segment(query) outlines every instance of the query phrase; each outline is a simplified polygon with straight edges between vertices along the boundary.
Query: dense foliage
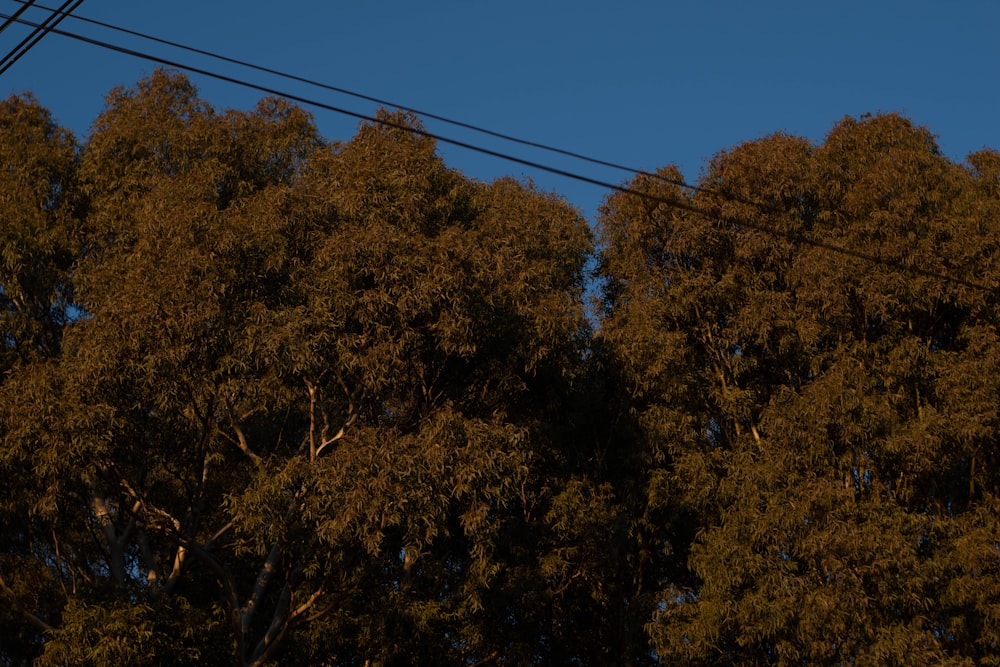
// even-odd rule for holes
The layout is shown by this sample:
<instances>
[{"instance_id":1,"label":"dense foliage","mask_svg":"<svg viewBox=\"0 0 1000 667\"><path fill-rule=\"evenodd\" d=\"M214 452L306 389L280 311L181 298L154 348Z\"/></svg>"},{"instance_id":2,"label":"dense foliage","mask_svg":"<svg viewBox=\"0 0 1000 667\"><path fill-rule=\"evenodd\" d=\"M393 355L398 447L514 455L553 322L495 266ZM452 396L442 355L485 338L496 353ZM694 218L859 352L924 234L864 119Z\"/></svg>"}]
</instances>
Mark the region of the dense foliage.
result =
<instances>
[{"instance_id":1,"label":"dense foliage","mask_svg":"<svg viewBox=\"0 0 1000 667\"><path fill-rule=\"evenodd\" d=\"M250 112L216 112L183 76L158 71L131 89L116 89L82 145L29 96L0 104L0 191L4 194L0 270L0 664L472 665L571 664L1000 664L1000 336L996 313L1000 271L1000 155L985 149L960 166L940 154L930 133L895 115L844 119L820 145L781 133L722 152L709 164L697 190L681 189L675 168L639 177L605 202L595 238L580 214L558 197L510 179L481 184L445 167L430 140L404 130L419 120L386 111L343 145L322 139L304 111L272 98Z\"/></svg>"}]
</instances>

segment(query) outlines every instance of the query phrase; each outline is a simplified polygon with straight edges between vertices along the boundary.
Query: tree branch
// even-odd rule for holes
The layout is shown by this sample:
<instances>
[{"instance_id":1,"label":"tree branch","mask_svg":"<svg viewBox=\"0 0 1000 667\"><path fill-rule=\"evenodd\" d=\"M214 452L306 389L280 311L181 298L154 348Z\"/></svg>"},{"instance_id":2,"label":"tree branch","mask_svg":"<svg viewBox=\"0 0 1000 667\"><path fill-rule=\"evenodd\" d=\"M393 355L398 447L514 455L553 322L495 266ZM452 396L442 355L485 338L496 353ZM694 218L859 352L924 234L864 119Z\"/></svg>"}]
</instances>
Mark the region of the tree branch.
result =
<instances>
[{"instance_id":1,"label":"tree branch","mask_svg":"<svg viewBox=\"0 0 1000 667\"><path fill-rule=\"evenodd\" d=\"M48 634L53 632L55 628L47 623L39 617L23 608L15 592L10 588L2 574L0 572L0 590L10 598L12 604L30 623L43 632Z\"/></svg>"},{"instance_id":2,"label":"tree branch","mask_svg":"<svg viewBox=\"0 0 1000 667\"><path fill-rule=\"evenodd\" d=\"M259 466L261 460L260 456L253 452L250 448L245 435L235 417L235 411L231 401L228 397L226 400L227 414L230 424L234 431L237 437L235 440L224 433L223 434L251 459L254 464ZM246 414L249 415L254 412L252 410Z\"/></svg>"},{"instance_id":3,"label":"tree branch","mask_svg":"<svg viewBox=\"0 0 1000 667\"><path fill-rule=\"evenodd\" d=\"M269 661L279 646L288 629L289 612L292 594L290 585L286 583L282 588L272 620L264 636L256 646L250 662L252 666L262 665Z\"/></svg>"},{"instance_id":4,"label":"tree branch","mask_svg":"<svg viewBox=\"0 0 1000 667\"><path fill-rule=\"evenodd\" d=\"M316 433L316 419L315 415L316 399L316 387L307 378L305 381L309 397L309 430L308 434L309 448L309 459L310 463L314 462L317 456Z\"/></svg>"},{"instance_id":5,"label":"tree branch","mask_svg":"<svg viewBox=\"0 0 1000 667\"><path fill-rule=\"evenodd\" d=\"M124 551L125 534L119 535L106 502L100 495L94 493L91 499L91 508L103 528L109 551L110 559L109 567L112 575L117 583L121 586L125 585L125 574Z\"/></svg>"},{"instance_id":6,"label":"tree branch","mask_svg":"<svg viewBox=\"0 0 1000 667\"><path fill-rule=\"evenodd\" d=\"M138 532L138 541L142 558L148 568L147 581L152 587L157 588L160 586L161 575L149 542L149 536L145 530L140 529ZM171 575L175 574L171 571Z\"/></svg>"},{"instance_id":7,"label":"tree branch","mask_svg":"<svg viewBox=\"0 0 1000 667\"><path fill-rule=\"evenodd\" d=\"M293 621L310 609L319 597L321 597L324 591L322 587L320 587L305 601L292 611L289 617L289 622ZM311 620L315 618L315 616L311 616L306 620Z\"/></svg>"},{"instance_id":8,"label":"tree branch","mask_svg":"<svg viewBox=\"0 0 1000 667\"><path fill-rule=\"evenodd\" d=\"M268 556L260 570L251 595L247 602L240 611L242 630L244 634L248 631L256 610L271 578L275 572L277 563L282 553L281 544L275 544L271 549Z\"/></svg>"},{"instance_id":9,"label":"tree branch","mask_svg":"<svg viewBox=\"0 0 1000 667\"><path fill-rule=\"evenodd\" d=\"M229 608L231 621L233 625L237 645L236 649L240 664L245 663L245 636L242 629L239 600L233 580L221 565L206 550L196 543L186 540L182 536L181 544L196 558L212 571L216 576L223 591L223 596Z\"/></svg>"},{"instance_id":10,"label":"tree branch","mask_svg":"<svg viewBox=\"0 0 1000 667\"><path fill-rule=\"evenodd\" d=\"M326 437L330 430L329 421L329 417L327 411L320 406L322 415L323 425L320 435L320 442L315 451L315 456L318 457L326 447L338 441L344 437L349 429L355 424L359 416L356 406L356 393L349 392L345 384L340 380L341 387L344 389L348 402L348 417L335 435L331 437ZM311 420L311 432L314 421L314 416L312 410L312 390L310 390L311 404L310 418Z\"/></svg>"}]
</instances>

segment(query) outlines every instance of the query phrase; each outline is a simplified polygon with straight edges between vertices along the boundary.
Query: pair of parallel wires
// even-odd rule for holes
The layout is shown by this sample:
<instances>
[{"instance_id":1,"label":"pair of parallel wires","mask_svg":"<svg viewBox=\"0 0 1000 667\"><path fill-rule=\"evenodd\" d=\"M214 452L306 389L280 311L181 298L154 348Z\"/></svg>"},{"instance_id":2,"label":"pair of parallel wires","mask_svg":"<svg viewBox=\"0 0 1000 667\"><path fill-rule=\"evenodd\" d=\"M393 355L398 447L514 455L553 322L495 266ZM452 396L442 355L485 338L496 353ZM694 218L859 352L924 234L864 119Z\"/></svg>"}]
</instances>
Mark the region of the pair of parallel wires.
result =
<instances>
[{"instance_id":1,"label":"pair of parallel wires","mask_svg":"<svg viewBox=\"0 0 1000 667\"><path fill-rule=\"evenodd\" d=\"M0 76L48 33L52 33L101 48L149 61L159 65L204 76L367 122L383 125L454 146L609 190L635 196L659 205L703 215L709 212L682 200L668 198L549 165L400 123L387 118L379 118L246 80L197 67L55 27L84 1L68 0L58 8L45 7L32 0L13 0L23 5L12 15L0 13L0 33L13 23L31 26L34 31L0 61ZM347 89L240 60L93 19L72 15L74 20L241 67L402 111L515 144L541 150L588 163L659 181L688 191L706 194L728 201L751 206L766 214L775 213L770 206L717 190L694 185L659 174L521 138ZM810 238L800 233L783 231L747 220L734 221L745 228L904 272L960 285L980 291L995 292L993 288L950 275ZM31 6L51 12L50 16L41 24L20 17Z\"/></svg>"},{"instance_id":2,"label":"pair of parallel wires","mask_svg":"<svg viewBox=\"0 0 1000 667\"><path fill-rule=\"evenodd\" d=\"M23 39L0 60L0 76L4 73L36 45L43 37L54 29L81 4L84 0L67 0L57 9L49 8L38 5L39 8L49 11L50 15L40 24L35 25L30 34ZM21 22L20 16L33 6L36 0L16 0L21 2L21 7L11 16L2 15L5 20L0 27L0 34L15 22Z\"/></svg>"}]
</instances>

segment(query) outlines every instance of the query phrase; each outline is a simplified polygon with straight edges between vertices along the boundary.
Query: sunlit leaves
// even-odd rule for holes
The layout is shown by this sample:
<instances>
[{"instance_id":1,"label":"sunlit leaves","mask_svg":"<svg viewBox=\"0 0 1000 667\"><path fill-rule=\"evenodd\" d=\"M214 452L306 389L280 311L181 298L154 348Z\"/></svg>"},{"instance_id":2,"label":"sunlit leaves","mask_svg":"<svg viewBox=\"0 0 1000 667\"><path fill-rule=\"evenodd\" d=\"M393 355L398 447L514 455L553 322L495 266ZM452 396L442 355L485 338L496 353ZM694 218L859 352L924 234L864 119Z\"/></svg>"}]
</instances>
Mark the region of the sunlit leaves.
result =
<instances>
[{"instance_id":1,"label":"sunlit leaves","mask_svg":"<svg viewBox=\"0 0 1000 667\"><path fill-rule=\"evenodd\" d=\"M11 376L4 414L4 471L18 471L23 502L10 505L10 516L30 517L19 543L45 550L49 570L88 584L56 596L45 616L54 627L45 660L102 663L151 661L196 618L211 619L213 638L237 664L264 664L293 637L306 637L310 622L350 628L288 655L335 652L396 661L404 651L393 628L413 628L409 649L432 663L487 655L497 648L485 625L505 609L487 610L489 589L506 586L497 552L508 525L527 496L526 485L552 396L577 373L587 331L582 291L591 235L578 213L557 197L513 181L476 183L445 167L432 142L401 129L419 124L409 116L383 113L380 118L401 127L365 124L348 144L330 144L319 139L308 114L279 100L265 100L250 112L217 112L179 75L159 71L135 86L112 91L77 164L73 142L50 127L49 140L68 145L68 176L79 180L88 200L85 242L69 254L80 315L65 331L64 355ZM187 634L192 659L205 659L204 637Z\"/></svg>"},{"instance_id":2,"label":"sunlit leaves","mask_svg":"<svg viewBox=\"0 0 1000 667\"><path fill-rule=\"evenodd\" d=\"M477 183L448 168L413 116L385 111L344 144L323 141L305 111L271 98L248 112L214 110L183 76L158 71L133 87L114 90L82 149L29 97L0 103L0 193L6 202L0 265L1 470L10 490L0 501L0 662L38 659L43 664L654 664L997 664L1000 606L998 540L1000 347L995 314L998 259L998 157L987 149L958 166L940 154L930 133L895 115L844 119L820 145L782 133L723 151L710 162L698 188L681 188L676 168L637 177L629 186L651 196L614 193L602 207L596 288L587 279L593 235L578 213L557 195L511 179ZM593 321L585 316L588 289L601 303Z\"/></svg>"},{"instance_id":3,"label":"sunlit leaves","mask_svg":"<svg viewBox=\"0 0 1000 667\"><path fill-rule=\"evenodd\" d=\"M980 521L996 496L994 425L997 414L993 298L959 281L990 285L996 254L991 153L971 156L972 173L941 156L929 132L893 115L843 120L820 146L780 134L734 148L715 158L701 184L710 190L670 195L704 212L658 210L635 196L614 195L603 213L606 316L600 334L622 365L651 463L648 506L660 508L676 503L699 516L700 529L691 543L671 541L671 525L663 526L663 544L672 551L690 549L687 563L694 577L665 582L655 621L647 627L661 659L699 664L733 661L825 664L902 661L987 661L997 650L980 625L996 603L992 592L960 607L941 595L945 589L963 590L971 577L981 576L986 590L993 575L955 567L985 555L968 522ZM641 177L635 186L670 189ZM920 271L953 275L958 281L920 275Z\"/></svg>"},{"instance_id":4,"label":"sunlit leaves","mask_svg":"<svg viewBox=\"0 0 1000 667\"><path fill-rule=\"evenodd\" d=\"M74 294L68 277L76 254L80 250L79 219L81 201L77 188L77 152L74 137L55 123L48 112L29 96L12 98L0 103L0 200L4 206L0 234L0 370L19 360L26 361L55 354L59 351L62 328L72 315Z\"/></svg>"}]
</instances>

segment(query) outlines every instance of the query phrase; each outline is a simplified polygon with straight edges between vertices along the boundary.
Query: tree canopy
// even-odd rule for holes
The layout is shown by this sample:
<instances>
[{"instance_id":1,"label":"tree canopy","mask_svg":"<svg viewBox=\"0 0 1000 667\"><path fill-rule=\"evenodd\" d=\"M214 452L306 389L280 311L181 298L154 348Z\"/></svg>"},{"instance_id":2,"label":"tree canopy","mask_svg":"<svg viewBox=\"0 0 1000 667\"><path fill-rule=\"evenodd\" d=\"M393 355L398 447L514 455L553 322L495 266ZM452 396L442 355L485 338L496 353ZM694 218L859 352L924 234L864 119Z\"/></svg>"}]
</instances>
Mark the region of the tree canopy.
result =
<instances>
[{"instance_id":1,"label":"tree canopy","mask_svg":"<svg viewBox=\"0 0 1000 667\"><path fill-rule=\"evenodd\" d=\"M687 571L661 581L660 602L648 627L654 651L667 663L992 664L997 655L998 480L997 440L996 173L988 171L998 155L983 151L963 167L943 158L928 132L894 115L843 120L820 146L780 134L721 153L711 162L700 192L689 194L649 177L636 180L634 188L694 206L705 215L623 194L609 198L602 221L605 315L600 333L621 370L646 455L647 505L669 510L663 547L683 560Z\"/></svg>"},{"instance_id":2,"label":"tree canopy","mask_svg":"<svg viewBox=\"0 0 1000 667\"><path fill-rule=\"evenodd\" d=\"M696 189L683 189L675 167L637 177L605 201L595 231L562 197L512 179L477 182L447 167L415 117L385 110L343 144L322 138L308 113L280 99L264 99L250 112L215 110L182 75L159 70L133 87L116 89L82 144L29 95L0 102L0 188L5 204L0 240L0 475L0 664L473 665L570 664L1000 664L1000 341L996 311L1000 272L1000 154L984 149L959 165L942 155L930 132L895 114L843 119L820 144L781 133L723 151L710 162Z\"/></svg>"}]
</instances>

